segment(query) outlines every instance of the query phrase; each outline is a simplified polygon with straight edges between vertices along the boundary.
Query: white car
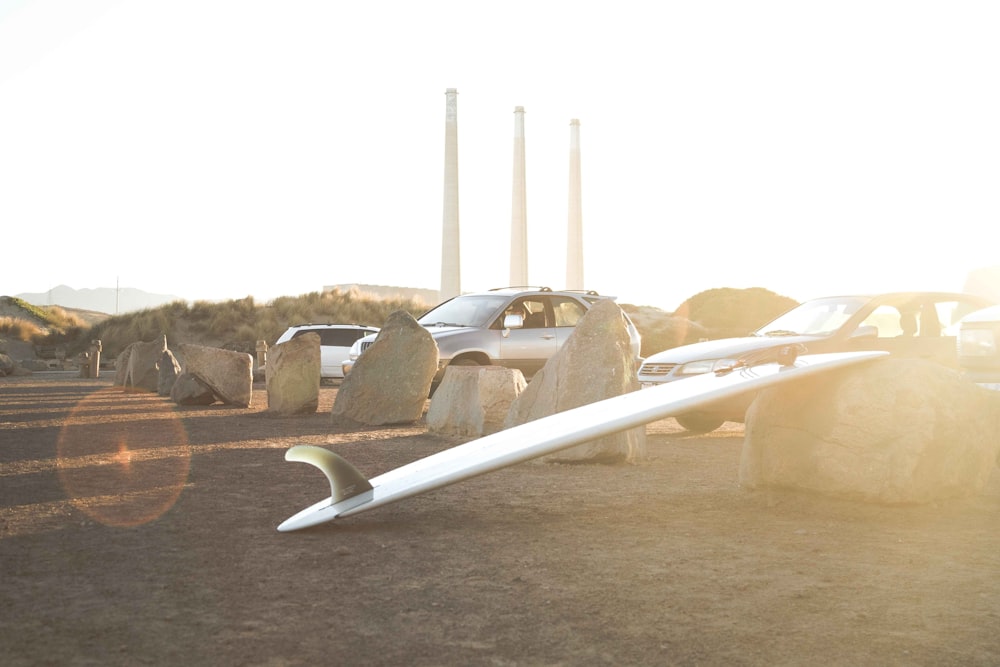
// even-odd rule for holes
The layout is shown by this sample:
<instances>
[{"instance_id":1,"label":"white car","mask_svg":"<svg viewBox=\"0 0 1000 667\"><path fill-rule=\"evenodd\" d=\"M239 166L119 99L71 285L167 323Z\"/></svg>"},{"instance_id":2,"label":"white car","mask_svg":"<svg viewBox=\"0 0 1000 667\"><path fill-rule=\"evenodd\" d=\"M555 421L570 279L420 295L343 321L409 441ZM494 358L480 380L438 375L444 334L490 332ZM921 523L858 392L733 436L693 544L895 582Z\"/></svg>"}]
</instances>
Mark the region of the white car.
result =
<instances>
[{"instance_id":1,"label":"white car","mask_svg":"<svg viewBox=\"0 0 1000 667\"><path fill-rule=\"evenodd\" d=\"M774 354L791 345L808 353L883 350L899 357L927 358L954 367L958 367L954 326L963 316L992 304L987 300L969 294L939 292L902 292L874 295L837 296L806 301L746 337L711 340L672 348L649 356L639 370L638 377L644 388L729 368L746 357ZM726 421L742 422L745 412L756 393L751 392L698 411L679 415L675 418L682 427L695 432L710 432Z\"/></svg>"},{"instance_id":2,"label":"white car","mask_svg":"<svg viewBox=\"0 0 1000 667\"><path fill-rule=\"evenodd\" d=\"M351 348L357 340L370 334L377 334L380 328L354 324L309 324L291 325L277 340L275 344L281 344L306 333L315 333L320 336L321 364L321 378L343 379L342 361L348 359Z\"/></svg>"},{"instance_id":3,"label":"white car","mask_svg":"<svg viewBox=\"0 0 1000 667\"><path fill-rule=\"evenodd\" d=\"M959 364L970 379L987 389L1000 390L1000 306L992 306L975 312L963 318L959 323L958 344L958 352Z\"/></svg>"}]
</instances>

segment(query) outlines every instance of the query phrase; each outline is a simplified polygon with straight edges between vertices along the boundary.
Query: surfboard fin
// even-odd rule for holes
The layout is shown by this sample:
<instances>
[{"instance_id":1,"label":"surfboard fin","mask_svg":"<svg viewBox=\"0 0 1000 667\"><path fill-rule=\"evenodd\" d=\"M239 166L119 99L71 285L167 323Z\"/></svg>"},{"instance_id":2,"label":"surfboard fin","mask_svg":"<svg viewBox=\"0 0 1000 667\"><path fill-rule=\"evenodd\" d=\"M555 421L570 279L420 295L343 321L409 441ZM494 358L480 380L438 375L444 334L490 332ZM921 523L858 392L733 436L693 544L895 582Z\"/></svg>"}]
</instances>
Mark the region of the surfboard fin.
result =
<instances>
[{"instance_id":1,"label":"surfboard fin","mask_svg":"<svg viewBox=\"0 0 1000 667\"><path fill-rule=\"evenodd\" d=\"M309 463L322 471L329 481L331 488L331 505L360 494L373 488L366 478L350 463L338 455L326 449L310 445L296 445L286 451L285 460Z\"/></svg>"}]
</instances>

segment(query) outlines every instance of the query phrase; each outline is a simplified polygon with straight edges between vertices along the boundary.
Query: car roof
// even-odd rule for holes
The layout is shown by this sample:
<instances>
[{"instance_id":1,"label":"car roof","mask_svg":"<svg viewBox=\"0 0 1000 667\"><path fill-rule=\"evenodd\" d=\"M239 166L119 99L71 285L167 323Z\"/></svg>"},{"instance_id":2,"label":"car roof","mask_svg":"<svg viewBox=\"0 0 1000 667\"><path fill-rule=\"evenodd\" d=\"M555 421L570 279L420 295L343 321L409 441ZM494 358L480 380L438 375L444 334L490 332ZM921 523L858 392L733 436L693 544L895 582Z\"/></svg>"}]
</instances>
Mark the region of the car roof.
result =
<instances>
[{"instance_id":1,"label":"car roof","mask_svg":"<svg viewBox=\"0 0 1000 667\"><path fill-rule=\"evenodd\" d=\"M615 299L616 297L599 294L597 291L591 290L562 289L556 290L546 286L509 286L505 287L499 287L486 290L469 292L464 293L458 296L475 296L502 293L511 295L528 294L569 294L580 297L595 297L611 299Z\"/></svg>"},{"instance_id":2,"label":"car roof","mask_svg":"<svg viewBox=\"0 0 1000 667\"><path fill-rule=\"evenodd\" d=\"M990 302L990 300L971 293L942 291L927 291L916 290L912 291L901 291L878 293L868 293L850 294L830 295L807 300L811 301L848 298L885 299L890 300L899 298L918 297L929 297L937 299L964 299L968 300Z\"/></svg>"}]
</instances>

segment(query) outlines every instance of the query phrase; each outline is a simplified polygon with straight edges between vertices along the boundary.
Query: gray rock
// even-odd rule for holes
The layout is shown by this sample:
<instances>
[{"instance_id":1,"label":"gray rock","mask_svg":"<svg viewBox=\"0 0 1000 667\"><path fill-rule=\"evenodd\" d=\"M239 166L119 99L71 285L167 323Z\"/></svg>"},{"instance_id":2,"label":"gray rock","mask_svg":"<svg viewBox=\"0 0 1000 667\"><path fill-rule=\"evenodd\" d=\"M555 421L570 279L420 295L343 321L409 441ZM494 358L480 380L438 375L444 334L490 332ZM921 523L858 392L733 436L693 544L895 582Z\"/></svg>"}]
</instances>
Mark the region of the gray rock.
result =
<instances>
[{"instance_id":1,"label":"gray rock","mask_svg":"<svg viewBox=\"0 0 1000 667\"><path fill-rule=\"evenodd\" d=\"M182 366L184 372L195 376L201 383L210 388L217 399L226 404L241 407L249 407L252 400L252 366L253 360L251 354L189 344L183 344L178 347L178 355L183 361Z\"/></svg>"},{"instance_id":2,"label":"gray rock","mask_svg":"<svg viewBox=\"0 0 1000 667\"><path fill-rule=\"evenodd\" d=\"M133 389L154 392L158 392L159 376L158 364L163 353L167 348L166 337L162 336L154 341L144 342L140 341L132 343L121 354L116 361L116 375L114 383L127 389Z\"/></svg>"},{"instance_id":3,"label":"gray rock","mask_svg":"<svg viewBox=\"0 0 1000 667\"><path fill-rule=\"evenodd\" d=\"M415 422L422 417L432 381L437 369L438 357L437 346L429 332L405 311L399 310L390 314L374 342L358 359L338 390L331 414L334 425L380 425Z\"/></svg>"},{"instance_id":4,"label":"gray rock","mask_svg":"<svg viewBox=\"0 0 1000 667\"><path fill-rule=\"evenodd\" d=\"M439 434L477 437L502 430L507 415L513 402L527 385L520 370L497 366L450 366L446 370L443 380L434 395L426 416L426 423L430 432Z\"/></svg>"},{"instance_id":5,"label":"gray rock","mask_svg":"<svg viewBox=\"0 0 1000 667\"><path fill-rule=\"evenodd\" d=\"M181 366L169 349L162 353L158 367L158 382L157 389L158 395L166 397L171 395L171 390L175 381L181 371Z\"/></svg>"},{"instance_id":6,"label":"gray rock","mask_svg":"<svg viewBox=\"0 0 1000 667\"><path fill-rule=\"evenodd\" d=\"M174 403L185 406L199 406L210 405L216 402L216 397L212 390L192 374L181 372L172 384L169 396Z\"/></svg>"},{"instance_id":7,"label":"gray rock","mask_svg":"<svg viewBox=\"0 0 1000 667\"><path fill-rule=\"evenodd\" d=\"M739 477L746 488L776 487L817 492L836 497L887 504L920 503L979 494L986 485L1000 450L1000 394L978 387L951 369L930 361L892 358L771 388L762 392L748 410Z\"/></svg>"},{"instance_id":8,"label":"gray rock","mask_svg":"<svg viewBox=\"0 0 1000 667\"><path fill-rule=\"evenodd\" d=\"M589 310L565 344L536 375L514 402L505 422L506 428L639 389L635 367L623 313L614 301L602 300ZM638 462L646 457L645 426L596 439L542 458L548 461L605 463Z\"/></svg>"},{"instance_id":9,"label":"gray rock","mask_svg":"<svg viewBox=\"0 0 1000 667\"><path fill-rule=\"evenodd\" d=\"M268 399L267 412L282 415L315 413L318 407L319 399L321 361L320 336L316 333L306 333L271 348L266 366L266 375L265 380Z\"/></svg>"}]
</instances>

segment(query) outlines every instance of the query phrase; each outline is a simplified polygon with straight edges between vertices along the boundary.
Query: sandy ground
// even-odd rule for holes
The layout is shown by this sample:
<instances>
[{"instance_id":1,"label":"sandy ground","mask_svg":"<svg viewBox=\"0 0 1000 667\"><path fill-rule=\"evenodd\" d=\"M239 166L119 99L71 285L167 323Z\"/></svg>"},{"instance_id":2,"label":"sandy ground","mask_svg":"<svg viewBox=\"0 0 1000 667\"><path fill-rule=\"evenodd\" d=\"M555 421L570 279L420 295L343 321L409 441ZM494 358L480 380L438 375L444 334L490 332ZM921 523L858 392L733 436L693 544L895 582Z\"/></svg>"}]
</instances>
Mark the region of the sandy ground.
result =
<instances>
[{"instance_id":1,"label":"sandy ground","mask_svg":"<svg viewBox=\"0 0 1000 667\"><path fill-rule=\"evenodd\" d=\"M526 463L315 529L282 535L274 527L293 513L329 494L325 478L309 465L283 462L284 449L299 442L328 446L371 476L460 442L427 434L423 425L351 432L331 428L328 413L337 387L324 385L318 414L294 418L268 417L264 387L256 387L251 408L179 408L161 397L112 390L109 380L40 374L0 380L0 648L4 665L1000 665L1000 484L994 483L983 497L944 505L885 508L777 492L749 493L736 484L743 426L732 424L708 436L687 436L669 419L648 426L651 460L640 465L615 467Z\"/></svg>"}]
</instances>

